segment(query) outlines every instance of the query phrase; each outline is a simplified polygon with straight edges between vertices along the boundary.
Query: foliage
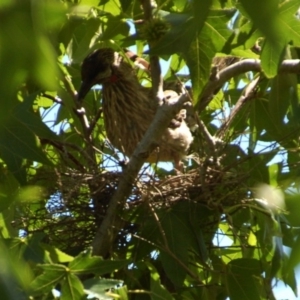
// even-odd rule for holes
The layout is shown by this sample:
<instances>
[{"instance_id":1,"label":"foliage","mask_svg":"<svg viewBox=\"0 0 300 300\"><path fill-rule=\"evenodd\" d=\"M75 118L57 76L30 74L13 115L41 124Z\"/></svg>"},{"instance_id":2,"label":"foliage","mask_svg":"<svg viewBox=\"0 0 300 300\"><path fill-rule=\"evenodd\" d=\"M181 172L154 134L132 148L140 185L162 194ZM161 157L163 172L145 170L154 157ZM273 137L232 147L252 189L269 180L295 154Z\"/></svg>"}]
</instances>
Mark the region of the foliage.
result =
<instances>
[{"instance_id":1,"label":"foliage","mask_svg":"<svg viewBox=\"0 0 300 300\"><path fill-rule=\"evenodd\" d=\"M299 55L300 39L299 0L236 1L232 0L158 0L151 10L152 20L145 22L142 1L116 0L39 0L2 0L0 4L0 100L3 108L0 112L0 285L1 299L87 299L144 299L274 299L275 282L281 281L297 295L295 268L299 262L300 236L299 225L299 136L300 122ZM200 120L185 173L177 176L163 164L142 168L125 206L119 208L112 234L102 257L92 255L91 246L121 177L125 158L106 142L101 107L101 89L96 88L88 94L84 104L85 115L91 125L88 134L76 106L76 91L80 84L80 63L87 54L100 47L110 47L120 52L131 46L137 54L149 61L149 56L159 56L166 73L164 79L166 85L179 80L192 88L193 104ZM138 69L138 76L145 85L151 82L149 74ZM188 70L188 75L182 74L182 70Z\"/></svg>"}]
</instances>

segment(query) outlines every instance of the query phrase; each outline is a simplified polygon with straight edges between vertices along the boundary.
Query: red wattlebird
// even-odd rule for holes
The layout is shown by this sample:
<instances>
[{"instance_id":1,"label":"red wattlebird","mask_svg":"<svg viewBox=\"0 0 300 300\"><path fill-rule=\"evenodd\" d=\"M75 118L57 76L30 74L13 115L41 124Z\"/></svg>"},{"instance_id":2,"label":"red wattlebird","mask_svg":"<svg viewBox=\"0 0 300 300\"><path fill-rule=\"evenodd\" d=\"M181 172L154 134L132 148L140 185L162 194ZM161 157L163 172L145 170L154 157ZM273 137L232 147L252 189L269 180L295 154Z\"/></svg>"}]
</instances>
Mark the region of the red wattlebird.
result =
<instances>
[{"instance_id":1,"label":"red wattlebird","mask_svg":"<svg viewBox=\"0 0 300 300\"><path fill-rule=\"evenodd\" d=\"M151 92L151 89L143 87L139 82L134 70L130 64L118 53L109 48L95 50L84 59L81 70L82 83L78 93L78 100L82 101L88 92L95 84L102 84L103 110L104 121L107 137L113 146L125 154L130 157L133 153L137 145L141 140L153 120L158 106ZM183 167L181 160L185 155L193 139L191 132L185 121L185 109L181 109L172 121L158 142L158 146L149 156L146 161L153 163L160 161L173 161L176 169L179 170ZM166 102L169 95L174 96L175 92L171 91L164 91Z\"/></svg>"}]
</instances>

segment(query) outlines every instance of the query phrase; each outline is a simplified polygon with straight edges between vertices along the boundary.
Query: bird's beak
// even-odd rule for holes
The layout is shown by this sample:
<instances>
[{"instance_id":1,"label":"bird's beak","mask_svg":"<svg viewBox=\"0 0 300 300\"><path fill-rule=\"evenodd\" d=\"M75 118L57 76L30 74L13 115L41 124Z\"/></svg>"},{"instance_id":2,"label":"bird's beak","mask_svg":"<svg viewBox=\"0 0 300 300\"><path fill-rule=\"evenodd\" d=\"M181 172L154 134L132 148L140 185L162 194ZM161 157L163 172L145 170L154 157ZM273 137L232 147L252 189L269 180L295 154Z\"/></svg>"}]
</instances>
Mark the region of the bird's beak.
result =
<instances>
[{"instance_id":1,"label":"bird's beak","mask_svg":"<svg viewBox=\"0 0 300 300\"><path fill-rule=\"evenodd\" d=\"M89 91L92 87L91 83L86 81L83 81L81 84L80 88L77 95L77 100L80 102L82 102Z\"/></svg>"},{"instance_id":2,"label":"bird's beak","mask_svg":"<svg viewBox=\"0 0 300 300\"><path fill-rule=\"evenodd\" d=\"M103 80L104 80L110 77L112 73L111 69L110 68L103 72L99 73L91 80L83 80L81 84L80 88L78 92L77 98L79 102L82 102L89 91L95 84L101 84Z\"/></svg>"}]
</instances>

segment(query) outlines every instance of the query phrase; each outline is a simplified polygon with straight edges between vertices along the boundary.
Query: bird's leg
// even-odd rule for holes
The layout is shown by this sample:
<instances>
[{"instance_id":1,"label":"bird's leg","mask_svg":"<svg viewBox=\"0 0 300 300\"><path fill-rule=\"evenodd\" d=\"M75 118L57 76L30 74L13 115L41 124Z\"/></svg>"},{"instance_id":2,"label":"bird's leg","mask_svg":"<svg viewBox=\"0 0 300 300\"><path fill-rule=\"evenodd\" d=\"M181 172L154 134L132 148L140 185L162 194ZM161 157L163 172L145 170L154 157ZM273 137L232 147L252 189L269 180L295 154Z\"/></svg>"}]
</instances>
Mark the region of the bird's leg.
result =
<instances>
[{"instance_id":1,"label":"bird's leg","mask_svg":"<svg viewBox=\"0 0 300 300\"><path fill-rule=\"evenodd\" d=\"M174 157L174 170L176 174L177 175L181 175L183 173L184 169L184 164L181 160L179 156L175 156L177 157Z\"/></svg>"}]
</instances>

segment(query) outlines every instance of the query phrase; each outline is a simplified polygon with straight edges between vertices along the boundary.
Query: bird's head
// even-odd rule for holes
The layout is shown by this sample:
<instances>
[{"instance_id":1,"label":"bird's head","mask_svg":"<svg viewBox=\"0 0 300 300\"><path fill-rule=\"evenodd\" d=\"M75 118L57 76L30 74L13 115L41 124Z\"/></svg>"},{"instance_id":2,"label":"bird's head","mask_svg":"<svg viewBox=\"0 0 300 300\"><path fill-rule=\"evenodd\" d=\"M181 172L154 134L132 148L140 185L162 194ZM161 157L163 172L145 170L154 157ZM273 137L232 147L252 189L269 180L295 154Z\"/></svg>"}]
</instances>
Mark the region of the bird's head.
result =
<instances>
[{"instance_id":1,"label":"bird's head","mask_svg":"<svg viewBox=\"0 0 300 300\"><path fill-rule=\"evenodd\" d=\"M117 52L110 48L103 48L94 51L85 58L82 64L81 69L81 76L82 82L78 94L78 100L82 101L88 92L94 85L98 84L102 84L108 81L113 80L112 75L113 77L113 66L117 66L121 63L121 58Z\"/></svg>"}]
</instances>

